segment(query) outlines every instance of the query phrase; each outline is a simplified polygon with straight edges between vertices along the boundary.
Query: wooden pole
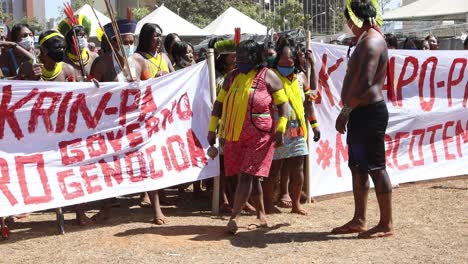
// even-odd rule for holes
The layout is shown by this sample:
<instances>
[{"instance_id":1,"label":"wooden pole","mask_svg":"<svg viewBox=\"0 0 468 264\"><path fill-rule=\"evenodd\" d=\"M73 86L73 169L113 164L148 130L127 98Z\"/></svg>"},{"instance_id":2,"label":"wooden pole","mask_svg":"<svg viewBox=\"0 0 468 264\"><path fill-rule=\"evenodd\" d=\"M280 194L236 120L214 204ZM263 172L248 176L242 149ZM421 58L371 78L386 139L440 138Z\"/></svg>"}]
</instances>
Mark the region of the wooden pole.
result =
<instances>
[{"instance_id":1,"label":"wooden pole","mask_svg":"<svg viewBox=\"0 0 468 264\"><path fill-rule=\"evenodd\" d=\"M133 82L133 77L131 71L123 45L123 41L122 41L120 32L114 15L112 6L109 0L105 0L106 7L110 17L116 40L123 59L124 65L127 66L130 78ZM112 45L111 43L108 44Z\"/></svg>"},{"instance_id":2,"label":"wooden pole","mask_svg":"<svg viewBox=\"0 0 468 264\"><path fill-rule=\"evenodd\" d=\"M103 34L107 41L108 41L109 45L117 63L120 68L121 71L123 71L123 67L120 62L119 60L116 52L111 44L111 40L110 39L105 32L104 28L101 23L93 7L91 7L94 14L97 20L99 27L103 30Z\"/></svg>"},{"instance_id":3,"label":"wooden pole","mask_svg":"<svg viewBox=\"0 0 468 264\"><path fill-rule=\"evenodd\" d=\"M214 49L210 48L207 53L208 68L209 76L210 89L211 101L214 105L214 103L216 99L216 88L215 65L215 58ZM216 176L213 180L213 184L212 205L212 215L218 215L219 213L220 190L220 176Z\"/></svg>"},{"instance_id":4,"label":"wooden pole","mask_svg":"<svg viewBox=\"0 0 468 264\"><path fill-rule=\"evenodd\" d=\"M309 166L310 160L309 156L308 154L305 158L304 175L305 173L304 181L306 186L307 202L307 203L311 203L311 194L310 189L311 191L310 180L310 164ZM307 29L306 36L306 51L311 49L311 32ZM311 64L310 66L308 62L306 62L307 66L307 70L306 75L307 75L307 79L310 83L311 69ZM311 143L310 145L311 133L311 129L309 129L310 125L308 123L307 125L309 132L309 136L307 142L308 148L310 153L310 149Z\"/></svg>"}]
</instances>

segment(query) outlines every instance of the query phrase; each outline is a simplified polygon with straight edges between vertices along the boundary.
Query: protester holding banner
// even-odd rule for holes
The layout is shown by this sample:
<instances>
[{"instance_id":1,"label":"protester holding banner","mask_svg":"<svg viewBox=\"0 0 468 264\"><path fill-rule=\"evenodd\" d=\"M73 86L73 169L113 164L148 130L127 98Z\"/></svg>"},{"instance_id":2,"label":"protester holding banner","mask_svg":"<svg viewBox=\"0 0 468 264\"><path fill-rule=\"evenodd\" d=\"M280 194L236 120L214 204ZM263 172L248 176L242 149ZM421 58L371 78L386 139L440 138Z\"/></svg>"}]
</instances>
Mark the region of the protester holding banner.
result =
<instances>
[{"instance_id":1,"label":"protester holding banner","mask_svg":"<svg viewBox=\"0 0 468 264\"><path fill-rule=\"evenodd\" d=\"M349 158L348 164L352 172L353 190L355 205L355 211L353 219L342 226L333 229L332 234L338 234L359 233L359 238L373 238L389 236L393 235L392 216L392 185L386 170L385 146L384 137L388 122L388 113L382 92L382 88L386 77L388 56L385 39L379 28L382 24L381 11L377 0L347 0L345 14L347 24L358 39L355 50L349 60L347 73L343 82L341 97L343 107L336 121L336 128L339 133L347 133L348 154ZM369 173L373 181L380 210L380 220L377 226L367 231L366 215L369 186Z\"/></svg>"},{"instance_id":2,"label":"protester holding banner","mask_svg":"<svg viewBox=\"0 0 468 264\"><path fill-rule=\"evenodd\" d=\"M257 218L260 223L249 226L250 229L268 227L263 202L263 194L260 179L268 176L274 151L274 145L279 146L283 145L283 136L286 129L288 107L286 103L288 99L282 87L281 81L274 72L262 66L262 48L252 39L240 42L236 50L236 59L237 69L229 74L220 93L217 98L213 108L209 129L208 138L209 144L213 146L216 140L216 131L220 117L224 125L225 147L224 151L225 157L225 172L227 176L239 175L233 210L228 225L228 230L235 235L238 229L237 221L244 206L250 197L257 211ZM275 129L271 110L273 103L278 107L279 115L279 120Z\"/></svg>"},{"instance_id":3,"label":"protester holding banner","mask_svg":"<svg viewBox=\"0 0 468 264\"><path fill-rule=\"evenodd\" d=\"M58 32L54 30L44 31L39 37L40 53L38 57L38 63L35 63L31 60L24 63L19 67L18 79L27 80L61 81L75 81L74 67L67 63L63 62L65 47L66 46L64 37Z\"/></svg>"},{"instance_id":4,"label":"protester holding banner","mask_svg":"<svg viewBox=\"0 0 468 264\"><path fill-rule=\"evenodd\" d=\"M0 48L3 50L0 56L0 68L2 72L4 77L16 77L21 64L32 59L33 59L34 45L33 33L28 24L15 24L11 31L11 41L4 40L0 41Z\"/></svg>"},{"instance_id":5,"label":"protester holding banner","mask_svg":"<svg viewBox=\"0 0 468 264\"><path fill-rule=\"evenodd\" d=\"M195 64L194 56L193 51L193 47L190 43L182 41L180 41L175 43L172 49L172 56L174 60L175 64L174 69L177 70L185 68Z\"/></svg>"},{"instance_id":6,"label":"protester holding banner","mask_svg":"<svg viewBox=\"0 0 468 264\"><path fill-rule=\"evenodd\" d=\"M91 68L91 76L87 79L91 79L93 78L100 82L119 81L132 81L145 80L150 78L149 69L148 71L147 66L138 61L135 60L131 57L134 52L134 44L135 38L134 34L136 27L136 21L134 20L123 19L117 21L117 25L122 41L123 48L125 51L125 55L128 59L128 69L126 64L125 66L123 55L121 53L119 45L116 39L116 35L110 22L104 26L104 38L105 38L110 40L113 50L111 49L95 60Z\"/></svg>"},{"instance_id":7,"label":"protester holding banner","mask_svg":"<svg viewBox=\"0 0 468 264\"><path fill-rule=\"evenodd\" d=\"M73 66L75 70L75 75L78 81L85 81L85 78L89 75L93 61L97 58L96 54L89 51L88 47L87 39L90 33L91 27L91 22L87 16L80 15L77 17L78 25L71 24L70 20L66 18L59 23L58 30L65 36L66 42L66 55L64 61L65 62Z\"/></svg>"},{"instance_id":8,"label":"protester holding banner","mask_svg":"<svg viewBox=\"0 0 468 264\"><path fill-rule=\"evenodd\" d=\"M318 141L320 137L320 133L317 121L315 117L311 100L309 100L311 91L304 75L300 75L297 69L300 68L300 63L297 59L297 51L293 40L285 38L279 38L277 46L277 57L274 64L276 66L273 70L282 83L289 102L289 110L285 136L284 137L284 145L276 148L273 159L268 178L263 182L265 207L267 213L271 213L275 211L273 203L274 195L274 188L278 181L280 174L286 174L285 182L287 182L288 175L291 182L291 199L287 191L282 195L287 195L290 201L292 200L292 213L304 215L308 213L301 206L300 202L301 194L304 178L304 158L308 154L307 139L308 129L305 118L307 112L314 134L314 140ZM313 65L311 52L308 52L308 58L312 65ZM314 67L311 71L315 72ZM308 107L308 111L304 110ZM286 199L282 197L279 199Z\"/></svg>"},{"instance_id":9,"label":"protester holding banner","mask_svg":"<svg viewBox=\"0 0 468 264\"><path fill-rule=\"evenodd\" d=\"M133 57L137 60L141 60L146 61L148 66L151 78L158 77L166 74L170 72L174 71L172 64L170 60L164 52L160 52L163 32L159 25L152 23L145 23L141 29L139 36L139 40L136 52Z\"/></svg>"}]
</instances>

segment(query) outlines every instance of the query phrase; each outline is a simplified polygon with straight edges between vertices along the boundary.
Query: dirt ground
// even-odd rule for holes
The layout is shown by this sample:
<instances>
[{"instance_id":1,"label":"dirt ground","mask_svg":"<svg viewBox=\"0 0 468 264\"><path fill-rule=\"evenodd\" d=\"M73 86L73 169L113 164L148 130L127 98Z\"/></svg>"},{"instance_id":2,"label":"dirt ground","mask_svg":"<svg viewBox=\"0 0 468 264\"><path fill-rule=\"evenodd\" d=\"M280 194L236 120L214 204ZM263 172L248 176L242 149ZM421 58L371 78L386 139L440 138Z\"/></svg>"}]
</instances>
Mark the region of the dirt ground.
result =
<instances>
[{"instance_id":1,"label":"dirt ground","mask_svg":"<svg viewBox=\"0 0 468 264\"><path fill-rule=\"evenodd\" d=\"M66 212L66 235L56 235L54 212L35 213L14 223L11 238L0 242L0 263L189 263L468 263L468 176L442 181L403 185L394 191L394 218L396 233L395 237L372 240L358 240L355 235L330 235L329 231L334 227L342 224L350 218L353 212L353 200L350 194L338 198L323 200L305 206L310 216L291 215L285 208L282 214L269 216L271 228L252 231L243 230L235 236L226 234L227 216L215 217L210 216L208 200L202 201L191 199L191 193L187 194L185 202L180 202L178 207L170 206L163 208L170 223L164 227L151 224L151 210L134 204L137 199L120 199L121 206L113 209L113 217L105 224L82 227L73 224L74 213ZM377 223L379 215L375 195L371 194L369 202L368 218L370 227ZM243 226L254 221L254 216L246 216L240 219Z\"/></svg>"}]
</instances>

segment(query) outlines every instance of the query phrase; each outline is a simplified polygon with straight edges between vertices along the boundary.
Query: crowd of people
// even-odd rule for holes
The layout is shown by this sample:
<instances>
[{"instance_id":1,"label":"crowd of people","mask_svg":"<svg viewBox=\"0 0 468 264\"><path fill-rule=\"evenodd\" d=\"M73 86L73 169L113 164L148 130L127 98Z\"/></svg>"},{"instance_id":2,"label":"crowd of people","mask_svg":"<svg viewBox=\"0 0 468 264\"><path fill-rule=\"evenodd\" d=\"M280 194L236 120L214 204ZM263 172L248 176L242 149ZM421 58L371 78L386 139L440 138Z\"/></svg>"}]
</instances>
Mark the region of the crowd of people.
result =
<instances>
[{"instance_id":1,"label":"crowd of people","mask_svg":"<svg viewBox=\"0 0 468 264\"><path fill-rule=\"evenodd\" d=\"M221 211L232 214L226 228L234 235L238 229L238 220L243 211L255 212L258 221L247 227L253 229L268 227L267 215L280 212L276 206L290 208L293 214L308 215L301 203L307 198L303 191L305 159L309 152L307 143L309 123L314 141L320 141L320 127L314 112L314 101L317 97L318 80L311 48L282 35L274 42L263 46L252 40L212 38L207 48L214 48L216 56L215 67L216 71L217 93L208 130L207 140L212 147L218 142L218 150L207 153L214 156L219 152L221 167ZM381 92L386 74L388 55L387 50L395 48L433 50L438 48L437 38L431 35L417 45L410 37L400 44L394 35L384 35L379 28L382 24L376 0L347 0L345 11L348 30L355 36L352 42L354 53L350 56L341 96L343 107L336 121L336 131L347 134L349 165L352 174L355 212L350 222L331 230L333 234L359 233L360 238L370 238L393 235L392 214L392 186L386 170L384 136L388 121L388 112ZM57 30L46 30L39 35L37 53L34 44L34 33L27 24L14 24L8 39L0 41L0 77L7 79L62 82L93 82L97 88L100 82L130 82L160 77L195 64L194 47L174 33L165 33L157 24L145 23L138 37L135 36L136 20L117 20L118 36L111 23L104 25L99 52L94 43L88 43L91 22L81 14L77 19L78 23L65 19L59 24ZM369 189L369 174L374 183L380 210L380 221L376 227L368 229L366 221L367 200ZM147 201L153 210L155 225L167 224L159 202L166 200L164 190L155 190L141 195L142 201ZM92 218L96 221L104 221L110 217L113 199L100 201L101 210ZM86 213L87 205L81 204L75 207L77 224L86 225L93 223ZM0 218L2 237L9 237L9 232L4 218ZM193 182L193 194L199 194L203 191L200 182ZM181 194L188 185L176 186ZM468 50L468 38L463 45Z\"/></svg>"}]
</instances>

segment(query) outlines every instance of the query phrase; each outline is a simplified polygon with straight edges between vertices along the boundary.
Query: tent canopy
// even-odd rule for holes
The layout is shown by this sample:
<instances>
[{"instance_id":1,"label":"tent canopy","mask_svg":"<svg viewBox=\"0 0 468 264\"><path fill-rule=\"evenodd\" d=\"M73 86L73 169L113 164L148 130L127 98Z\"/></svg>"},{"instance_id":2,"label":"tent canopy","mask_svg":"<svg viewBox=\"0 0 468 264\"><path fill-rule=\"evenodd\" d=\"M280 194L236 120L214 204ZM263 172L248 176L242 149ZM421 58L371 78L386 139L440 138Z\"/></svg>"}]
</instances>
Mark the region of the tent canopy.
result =
<instances>
[{"instance_id":1,"label":"tent canopy","mask_svg":"<svg viewBox=\"0 0 468 264\"><path fill-rule=\"evenodd\" d=\"M96 31L99 27L99 25L98 21L95 16L90 5L86 4L85 5L80 8L80 9L76 10L74 14L76 15L81 14L86 16L90 19L91 23L91 29L89 38L90 37L96 37ZM103 26L106 24L111 22L110 18L109 18L102 13L95 9L94 9L101 25Z\"/></svg>"},{"instance_id":2,"label":"tent canopy","mask_svg":"<svg viewBox=\"0 0 468 264\"><path fill-rule=\"evenodd\" d=\"M136 30L136 34L138 34L145 23L154 23L159 25L162 28L164 36L170 33L176 33L181 36L204 36L209 35L208 33L189 22L176 14L167 8L163 5L158 8L149 14L138 22Z\"/></svg>"},{"instance_id":3,"label":"tent canopy","mask_svg":"<svg viewBox=\"0 0 468 264\"><path fill-rule=\"evenodd\" d=\"M465 21L468 20L468 0L446 0L442 1L426 0L420 0L413 3L385 13L383 17L385 21L399 21L422 20L461 20Z\"/></svg>"},{"instance_id":4,"label":"tent canopy","mask_svg":"<svg viewBox=\"0 0 468 264\"><path fill-rule=\"evenodd\" d=\"M239 27L241 28L241 33L246 33L262 35L266 35L267 31L267 27L259 23L236 9L232 7L230 7L207 26L203 29L213 35L218 35L234 34L234 28Z\"/></svg>"}]
</instances>

